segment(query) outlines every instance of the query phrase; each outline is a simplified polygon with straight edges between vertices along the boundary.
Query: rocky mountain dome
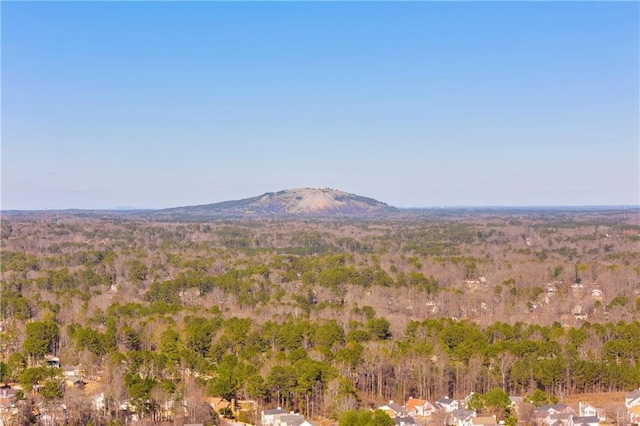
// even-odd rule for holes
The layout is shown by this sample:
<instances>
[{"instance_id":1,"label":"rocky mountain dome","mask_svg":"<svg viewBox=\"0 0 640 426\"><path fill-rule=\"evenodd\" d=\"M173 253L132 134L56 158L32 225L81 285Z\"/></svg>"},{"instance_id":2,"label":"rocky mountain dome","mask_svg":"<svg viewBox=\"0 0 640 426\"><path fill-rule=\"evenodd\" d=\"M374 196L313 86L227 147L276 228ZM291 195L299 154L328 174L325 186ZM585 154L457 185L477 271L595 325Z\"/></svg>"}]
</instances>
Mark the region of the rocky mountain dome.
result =
<instances>
[{"instance_id":1,"label":"rocky mountain dome","mask_svg":"<svg viewBox=\"0 0 640 426\"><path fill-rule=\"evenodd\" d=\"M299 188L264 194L250 198L204 205L183 207L161 210L156 214L165 215L230 216L289 216L293 215L312 216L375 216L395 212L397 209L374 199L327 188Z\"/></svg>"}]
</instances>

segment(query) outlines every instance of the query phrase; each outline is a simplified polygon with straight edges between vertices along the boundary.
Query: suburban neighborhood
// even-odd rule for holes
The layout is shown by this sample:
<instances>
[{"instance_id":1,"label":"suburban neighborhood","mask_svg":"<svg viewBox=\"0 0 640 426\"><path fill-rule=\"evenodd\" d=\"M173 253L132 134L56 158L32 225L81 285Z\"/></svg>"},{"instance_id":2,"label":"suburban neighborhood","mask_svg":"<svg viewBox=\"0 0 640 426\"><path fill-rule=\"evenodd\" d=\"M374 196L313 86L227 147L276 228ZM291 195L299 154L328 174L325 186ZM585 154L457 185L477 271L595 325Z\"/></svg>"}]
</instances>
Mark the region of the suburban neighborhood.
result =
<instances>
[{"instance_id":1,"label":"suburban neighborhood","mask_svg":"<svg viewBox=\"0 0 640 426\"><path fill-rule=\"evenodd\" d=\"M517 419L515 424L542 426L597 426L602 424L629 425L638 425L640 418L640 389L629 391L617 404L621 410L611 411L581 401L577 404L551 403L536 405L529 398L518 396L509 396L509 404L505 409ZM491 415L471 408L476 395L472 393L461 399L455 399L449 396L443 396L432 401L412 397L403 402L389 401L371 409L386 413L397 426L493 426L509 424L495 414ZM337 421L326 417L308 418L301 414L278 407L272 408L259 408L256 401L230 401L222 397L207 397L206 402L221 425L292 426L327 426L338 425ZM43 367L55 372L62 378L63 387L78 390L91 401L89 418L99 416L104 407L104 393L91 392L101 380L100 376L88 378L82 366L61 366L58 357L46 355ZM0 426L17 424L17 418L26 393L39 393L44 384L35 385L30 389L24 389L16 383L4 383L0 388ZM39 425L54 426L64 423L66 408L64 403L59 405L40 404L31 408ZM127 424L160 424L161 415L152 422L138 415L134 406L126 399L119 403L123 418ZM169 419L176 417L176 410L188 410L185 402L173 401L164 408L164 418Z\"/></svg>"}]
</instances>

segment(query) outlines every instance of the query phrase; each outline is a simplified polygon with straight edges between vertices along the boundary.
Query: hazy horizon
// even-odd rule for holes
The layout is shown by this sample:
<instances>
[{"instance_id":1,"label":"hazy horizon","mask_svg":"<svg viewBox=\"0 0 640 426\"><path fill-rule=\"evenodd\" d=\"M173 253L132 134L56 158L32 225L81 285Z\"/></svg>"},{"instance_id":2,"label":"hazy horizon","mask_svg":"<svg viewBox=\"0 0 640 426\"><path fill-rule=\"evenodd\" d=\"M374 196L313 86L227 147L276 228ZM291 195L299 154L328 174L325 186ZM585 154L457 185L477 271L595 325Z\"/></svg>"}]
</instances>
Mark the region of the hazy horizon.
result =
<instances>
[{"instance_id":1,"label":"hazy horizon","mask_svg":"<svg viewBox=\"0 0 640 426\"><path fill-rule=\"evenodd\" d=\"M639 2L238 2L2 2L2 210L110 209L120 205L154 209L215 203L301 187L328 187L376 199L399 208L477 207L640 206L640 19Z\"/></svg>"},{"instance_id":2,"label":"hazy horizon","mask_svg":"<svg viewBox=\"0 0 640 426\"><path fill-rule=\"evenodd\" d=\"M431 210L448 209L452 210L459 209L476 209L480 210L485 209L503 209L507 210L512 209L547 209L551 210L574 209L600 209L605 210L625 208L640 209L640 205L627 204L613 205L436 205L414 206L396 206L389 204L392 207L402 210ZM54 209L3 209L0 211L16 211L35 212L83 210L84 211L111 211L115 212L140 211L147 210L151 211L184 207L191 207L221 203L232 201L241 201L245 199L228 199L224 200L218 200L203 204L195 205L171 205L153 208L141 206L116 206L98 209L70 207ZM259 197L267 193L261 193L249 198ZM351 194L370 198L366 194ZM375 200L388 204L383 200ZM282 189L284 190L295 189L293 188ZM330 188L332 189L341 190L338 188Z\"/></svg>"}]
</instances>

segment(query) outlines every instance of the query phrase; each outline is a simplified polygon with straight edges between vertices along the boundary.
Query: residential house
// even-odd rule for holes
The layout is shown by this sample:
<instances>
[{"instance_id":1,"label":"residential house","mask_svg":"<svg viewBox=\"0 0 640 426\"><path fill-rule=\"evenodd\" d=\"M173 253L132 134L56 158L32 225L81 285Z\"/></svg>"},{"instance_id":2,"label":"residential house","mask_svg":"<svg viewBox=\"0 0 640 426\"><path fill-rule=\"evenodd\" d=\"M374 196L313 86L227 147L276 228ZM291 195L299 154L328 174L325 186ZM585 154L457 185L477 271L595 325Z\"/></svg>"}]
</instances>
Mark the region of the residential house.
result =
<instances>
[{"instance_id":1,"label":"residential house","mask_svg":"<svg viewBox=\"0 0 640 426\"><path fill-rule=\"evenodd\" d=\"M65 386L70 387L74 387L80 389L84 389L85 385L86 387L86 382L79 376L65 376Z\"/></svg>"},{"instance_id":2,"label":"residential house","mask_svg":"<svg viewBox=\"0 0 640 426\"><path fill-rule=\"evenodd\" d=\"M569 426L598 426L599 424L599 420L597 416L593 415L594 416L572 416Z\"/></svg>"},{"instance_id":3,"label":"residential house","mask_svg":"<svg viewBox=\"0 0 640 426\"><path fill-rule=\"evenodd\" d=\"M410 398L405 404L405 408L408 415L413 416L417 416L424 417L432 415L436 411L436 407L427 400L414 398Z\"/></svg>"},{"instance_id":4,"label":"residential house","mask_svg":"<svg viewBox=\"0 0 640 426\"><path fill-rule=\"evenodd\" d=\"M305 420L304 416L300 414L295 414L284 414L276 415L275 418L274 426L300 426Z\"/></svg>"},{"instance_id":5,"label":"residential house","mask_svg":"<svg viewBox=\"0 0 640 426\"><path fill-rule=\"evenodd\" d=\"M580 304L578 304L573 307L572 312L576 320L586 320L588 317L587 313Z\"/></svg>"},{"instance_id":6,"label":"residential house","mask_svg":"<svg viewBox=\"0 0 640 426\"><path fill-rule=\"evenodd\" d=\"M82 376L82 372L80 367L76 366L64 366L66 367L62 367L63 374L65 377L78 376L78 377Z\"/></svg>"},{"instance_id":7,"label":"residential house","mask_svg":"<svg viewBox=\"0 0 640 426\"><path fill-rule=\"evenodd\" d=\"M553 413L549 414L546 420L546 424L550 426L571 426L572 414L566 413Z\"/></svg>"},{"instance_id":8,"label":"residential house","mask_svg":"<svg viewBox=\"0 0 640 426\"><path fill-rule=\"evenodd\" d=\"M415 420L413 417L409 416L398 416L394 418L393 417L394 423L398 426L415 426L416 424Z\"/></svg>"},{"instance_id":9,"label":"residential house","mask_svg":"<svg viewBox=\"0 0 640 426\"><path fill-rule=\"evenodd\" d=\"M548 404L540 406L536 411L542 412L546 412L548 414L562 413L569 414L574 414L574 410L569 406L561 403L555 404Z\"/></svg>"},{"instance_id":10,"label":"residential house","mask_svg":"<svg viewBox=\"0 0 640 426\"><path fill-rule=\"evenodd\" d=\"M565 404L548 404L538 407L534 412L534 416L537 423L552 426L568 426L573 414L573 409Z\"/></svg>"},{"instance_id":11,"label":"residential house","mask_svg":"<svg viewBox=\"0 0 640 426\"><path fill-rule=\"evenodd\" d=\"M229 412L235 415L235 407L234 400L230 401L225 398L221 397L210 397L206 399L210 406L214 409L216 413L221 414L219 413Z\"/></svg>"},{"instance_id":12,"label":"residential house","mask_svg":"<svg viewBox=\"0 0 640 426\"><path fill-rule=\"evenodd\" d=\"M45 362L48 366L56 368L60 368L60 362L59 358L52 355L45 355Z\"/></svg>"},{"instance_id":13,"label":"residential house","mask_svg":"<svg viewBox=\"0 0 640 426\"><path fill-rule=\"evenodd\" d=\"M275 424L276 417L279 417L281 415L287 414L287 411L282 409L279 407L275 409L262 410L261 415L261 422L263 426L274 426Z\"/></svg>"},{"instance_id":14,"label":"residential house","mask_svg":"<svg viewBox=\"0 0 640 426\"><path fill-rule=\"evenodd\" d=\"M499 424L498 423L495 416L485 416L483 417L474 417L472 420L472 425L475 426L496 426Z\"/></svg>"},{"instance_id":15,"label":"residential house","mask_svg":"<svg viewBox=\"0 0 640 426\"><path fill-rule=\"evenodd\" d=\"M435 404L437 408L440 408L445 410L445 412L452 412L455 410L459 409L459 405L457 400L452 399L447 396L446 396L436 400Z\"/></svg>"},{"instance_id":16,"label":"residential house","mask_svg":"<svg viewBox=\"0 0 640 426\"><path fill-rule=\"evenodd\" d=\"M579 413L578 413L580 417L587 417L596 416L597 412L596 408L589 404L581 402L579 402Z\"/></svg>"},{"instance_id":17,"label":"residential house","mask_svg":"<svg viewBox=\"0 0 640 426\"><path fill-rule=\"evenodd\" d=\"M461 409L456 409L451 412L450 424L454 426L473 426L472 419L476 416L476 412L471 410Z\"/></svg>"},{"instance_id":18,"label":"residential house","mask_svg":"<svg viewBox=\"0 0 640 426\"><path fill-rule=\"evenodd\" d=\"M377 408L383 411L387 414L392 418L396 417L397 416L402 416L406 415L406 411L405 408L391 400L388 404L383 405Z\"/></svg>"},{"instance_id":19,"label":"residential house","mask_svg":"<svg viewBox=\"0 0 640 426\"><path fill-rule=\"evenodd\" d=\"M640 389L639 389L625 395L625 405L627 408L631 408L631 407L640 405Z\"/></svg>"},{"instance_id":20,"label":"residential house","mask_svg":"<svg viewBox=\"0 0 640 426\"><path fill-rule=\"evenodd\" d=\"M606 420L605 409L598 409L591 405L583 402L579 402L579 416L586 417L597 416L600 422L604 422Z\"/></svg>"},{"instance_id":21,"label":"residential house","mask_svg":"<svg viewBox=\"0 0 640 426\"><path fill-rule=\"evenodd\" d=\"M593 289L592 288L591 295L594 299L602 301L603 293L604 292L600 289L596 288L597 289Z\"/></svg>"}]
</instances>

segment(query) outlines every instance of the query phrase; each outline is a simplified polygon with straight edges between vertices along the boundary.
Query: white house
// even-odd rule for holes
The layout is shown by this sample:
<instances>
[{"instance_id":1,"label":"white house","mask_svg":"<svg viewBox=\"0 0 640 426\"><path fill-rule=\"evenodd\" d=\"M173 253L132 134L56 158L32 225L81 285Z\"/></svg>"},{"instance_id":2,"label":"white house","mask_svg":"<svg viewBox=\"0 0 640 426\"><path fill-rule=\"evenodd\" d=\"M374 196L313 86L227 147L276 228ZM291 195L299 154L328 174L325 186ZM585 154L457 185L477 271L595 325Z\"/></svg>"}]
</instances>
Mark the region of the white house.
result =
<instances>
[{"instance_id":1,"label":"white house","mask_svg":"<svg viewBox=\"0 0 640 426\"><path fill-rule=\"evenodd\" d=\"M274 426L298 426L305 422L304 416L299 414L280 414L275 416Z\"/></svg>"},{"instance_id":2,"label":"white house","mask_svg":"<svg viewBox=\"0 0 640 426\"><path fill-rule=\"evenodd\" d=\"M572 408L564 404L547 404L539 407L534 411L534 415L538 424L544 424L552 426L565 426L569 425L573 412Z\"/></svg>"},{"instance_id":3,"label":"white house","mask_svg":"<svg viewBox=\"0 0 640 426\"><path fill-rule=\"evenodd\" d=\"M287 413L287 411L282 409L278 407L279 408L273 409L262 410L261 415L261 421L263 426L274 426L275 424L276 417Z\"/></svg>"},{"instance_id":4,"label":"white house","mask_svg":"<svg viewBox=\"0 0 640 426\"><path fill-rule=\"evenodd\" d=\"M417 416L424 417L432 415L436 411L436 407L427 400L414 398L410 398L405 404L405 408L408 415L413 416Z\"/></svg>"},{"instance_id":5,"label":"white house","mask_svg":"<svg viewBox=\"0 0 640 426\"><path fill-rule=\"evenodd\" d=\"M56 368L60 368L60 362L59 358L52 355L45 355L45 362L48 366Z\"/></svg>"},{"instance_id":6,"label":"white house","mask_svg":"<svg viewBox=\"0 0 640 426\"><path fill-rule=\"evenodd\" d=\"M387 404L383 405L377 408L388 414L390 417L403 416L407 413L406 412L405 408L396 403L392 400Z\"/></svg>"},{"instance_id":7,"label":"white house","mask_svg":"<svg viewBox=\"0 0 640 426\"><path fill-rule=\"evenodd\" d=\"M626 395L625 396L625 405L627 408L631 408L631 407L640 405L640 389L638 389Z\"/></svg>"},{"instance_id":8,"label":"white house","mask_svg":"<svg viewBox=\"0 0 640 426\"><path fill-rule=\"evenodd\" d=\"M594 416L598 417L599 421L603 422L606 420L605 409L598 409L591 405L587 403L579 402L579 417L590 417Z\"/></svg>"},{"instance_id":9,"label":"white house","mask_svg":"<svg viewBox=\"0 0 640 426\"><path fill-rule=\"evenodd\" d=\"M440 408L445 410L445 412L452 412L455 410L459 409L459 405L457 400L452 399L447 396L437 399L435 403L436 407Z\"/></svg>"},{"instance_id":10,"label":"white house","mask_svg":"<svg viewBox=\"0 0 640 426\"><path fill-rule=\"evenodd\" d=\"M454 426L473 426L473 419L476 415L475 411L463 409L458 409L451 412L451 417L450 424Z\"/></svg>"}]
</instances>

